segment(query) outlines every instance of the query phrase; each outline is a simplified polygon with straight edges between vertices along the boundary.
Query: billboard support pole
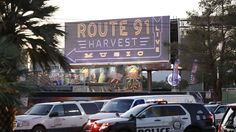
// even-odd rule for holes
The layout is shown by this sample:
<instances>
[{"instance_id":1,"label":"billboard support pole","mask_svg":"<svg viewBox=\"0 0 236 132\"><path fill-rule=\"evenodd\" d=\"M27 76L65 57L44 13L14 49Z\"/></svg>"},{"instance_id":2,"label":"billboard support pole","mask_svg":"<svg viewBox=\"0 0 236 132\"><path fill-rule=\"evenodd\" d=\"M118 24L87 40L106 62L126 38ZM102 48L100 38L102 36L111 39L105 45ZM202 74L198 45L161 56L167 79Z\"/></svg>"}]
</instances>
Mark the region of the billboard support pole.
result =
<instances>
[{"instance_id":1,"label":"billboard support pole","mask_svg":"<svg viewBox=\"0 0 236 132\"><path fill-rule=\"evenodd\" d=\"M152 84L152 70L147 70L147 74L148 82L147 88L148 86L148 92L150 93L151 92Z\"/></svg>"}]
</instances>

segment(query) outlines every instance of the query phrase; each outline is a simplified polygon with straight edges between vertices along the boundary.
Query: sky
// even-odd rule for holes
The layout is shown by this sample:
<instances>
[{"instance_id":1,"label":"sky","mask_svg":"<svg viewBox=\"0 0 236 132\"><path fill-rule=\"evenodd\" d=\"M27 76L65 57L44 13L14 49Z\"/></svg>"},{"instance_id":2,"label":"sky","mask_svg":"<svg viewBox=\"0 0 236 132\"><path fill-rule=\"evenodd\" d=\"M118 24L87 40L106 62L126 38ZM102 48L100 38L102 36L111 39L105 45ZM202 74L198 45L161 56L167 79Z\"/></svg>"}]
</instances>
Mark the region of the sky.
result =
<instances>
[{"instance_id":1,"label":"sky","mask_svg":"<svg viewBox=\"0 0 236 132\"><path fill-rule=\"evenodd\" d=\"M186 18L187 16L186 11L198 10L198 2L201 0L50 0L49 3L59 7L59 10L55 13L53 17L54 21L59 22L85 21L96 20L104 20L111 19L128 18L145 17L158 16L162 16L167 15L171 18Z\"/></svg>"}]
</instances>

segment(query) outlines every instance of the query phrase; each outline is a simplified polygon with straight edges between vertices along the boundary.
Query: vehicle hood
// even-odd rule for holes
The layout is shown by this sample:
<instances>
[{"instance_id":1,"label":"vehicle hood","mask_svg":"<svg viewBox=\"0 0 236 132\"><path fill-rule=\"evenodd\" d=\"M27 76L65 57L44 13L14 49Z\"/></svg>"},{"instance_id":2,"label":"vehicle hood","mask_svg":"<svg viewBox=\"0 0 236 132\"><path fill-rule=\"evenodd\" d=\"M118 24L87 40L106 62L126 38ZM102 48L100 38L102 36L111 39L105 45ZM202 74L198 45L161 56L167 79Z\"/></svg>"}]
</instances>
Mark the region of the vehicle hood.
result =
<instances>
[{"instance_id":1,"label":"vehicle hood","mask_svg":"<svg viewBox=\"0 0 236 132\"><path fill-rule=\"evenodd\" d=\"M104 119L96 121L98 123L112 123L119 122L128 121L129 119L130 118L126 118L116 117L117 118L112 118Z\"/></svg>"},{"instance_id":2,"label":"vehicle hood","mask_svg":"<svg viewBox=\"0 0 236 132\"><path fill-rule=\"evenodd\" d=\"M39 119L45 116L35 115L19 115L17 116L16 117L16 121L21 120L30 120Z\"/></svg>"},{"instance_id":3,"label":"vehicle hood","mask_svg":"<svg viewBox=\"0 0 236 132\"><path fill-rule=\"evenodd\" d=\"M112 118L117 117L116 114L117 113L95 113L97 114L90 115L89 118L91 120L97 120L101 119ZM119 115L121 114L120 112Z\"/></svg>"}]
</instances>

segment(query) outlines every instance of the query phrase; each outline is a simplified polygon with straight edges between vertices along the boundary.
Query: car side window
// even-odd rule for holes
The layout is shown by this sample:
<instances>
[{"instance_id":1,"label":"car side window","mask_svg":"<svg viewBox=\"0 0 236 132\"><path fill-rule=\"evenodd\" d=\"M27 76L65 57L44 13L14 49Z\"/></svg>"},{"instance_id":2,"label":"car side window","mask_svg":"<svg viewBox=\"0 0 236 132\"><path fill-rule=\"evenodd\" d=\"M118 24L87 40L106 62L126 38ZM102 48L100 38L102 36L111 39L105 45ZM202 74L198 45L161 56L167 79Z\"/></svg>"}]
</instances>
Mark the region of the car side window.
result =
<instances>
[{"instance_id":1,"label":"car side window","mask_svg":"<svg viewBox=\"0 0 236 132\"><path fill-rule=\"evenodd\" d=\"M133 107L139 105L140 104L144 104L146 102L142 99L138 99L140 100L136 100L134 103Z\"/></svg>"},{"instance_id":2,"label":"car side window","mask_svg":"<svg viewBox=\"0 0 236 132\"><path fill-rule=\"evenodd\" d=\"M51 113L57 112L58 114L58 116L64 116L64 109L63 105L56 105L53 109Z\"/></svg>"},{"instance_id":3,"label":"car side window","mask_svg":"<svg viewBox=\"0 0 236 132\"><path fill-rule=\"evenodd\" d=\"M151 107L147 109L144 113L144 114L146 118L153 117L159 117L160 115L160 109L156 107Z\"/></svg>"},{"instance_id":4,"label":"car side window","mask_svg":"<svg viewBox=\"0 0 236 132\"><path fill-rule=\"evenodd\" d=\"M81 112L76 104L64 104L65 116L70 116L81 115Z\"/></svg>"},{"instance_id":5,"label":"car side window","mask_svg":"<svg viewBox=\"0 0 236 132\"><path fill-rule=\"evenodd\" d=\"M86 114L94 114L99 112L99 109L95 103L81 103L81 106L84 110Z\"/></svg>"},{"instance_id":6,"label":"car side window","mask_svg":"<svg viewBox=\"0 0 236 132\"><path fill-rule=\"evenodd\" d=\"M202 120L206 120L207 118L208 113L209 115L209 109L208 111L206 107L203 106L205 105L200 104L190 105L186 104L182 104L182 105L186 110L187 108L187 110L190 114L192 118L192 120L197 121Z\"/></svg>"},{"instance_id":7,"label":"car side window","mask_svg":"<svg viewBox=\"0 0 236 132\"><path fill-rule=\"evenodd\" d=\"M165 106L161 107L161 108L160 112L161 110L160 114L161 112L160 116L174 116L185 115L186 114L184 110L179 106Z\"/></svg>"},{"instance_id":8,"label":"car side window","mask_svg":"<svg viewBox=\"0 0 236 132\"><path fill-rule=\"evenodd\" d=\"M160 107L152 107L148 108L144 113L146 118L147 116L147 118L150 117L156 117L169 116L173 116L186 115L185 111L180 107L178 106L162 106Z\"/></svg>"},{"instance_id":9,"label":"car side window","mask_svg":"<svg viewBox=\"0 0 236 132\"><path fill-rule=\"evenodd\" d=\"M223 107L218 108L216 112L214 113L224 113L226 111L227 107L221 106Z\"/></svg>"}]
</instances>

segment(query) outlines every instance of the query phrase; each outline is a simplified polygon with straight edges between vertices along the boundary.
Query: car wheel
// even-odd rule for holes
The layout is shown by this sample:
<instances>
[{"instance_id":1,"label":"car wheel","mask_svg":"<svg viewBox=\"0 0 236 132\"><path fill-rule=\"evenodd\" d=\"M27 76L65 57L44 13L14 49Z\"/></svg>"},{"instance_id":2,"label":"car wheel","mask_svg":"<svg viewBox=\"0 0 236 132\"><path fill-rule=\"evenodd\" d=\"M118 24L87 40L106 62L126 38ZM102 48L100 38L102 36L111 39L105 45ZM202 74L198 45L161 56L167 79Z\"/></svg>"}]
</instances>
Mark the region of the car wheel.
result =
<instances>
[{"instance_id":1,"label":"car wheel","mask_svg":"<svg viewBox=\"0 0 236 132\"><path fill-rule=\"evenodd\" d=\"M201 131L197 128L188 128L188 129L183 132L199 132Z\"/></svg>"},{"instance_id":2,"label":"car wheel","mask_svg":"<svg viewBox=\"0 0 236 132\"><path fill-rule=\"evenodd\" d=\"M32 131L33 132L46 132L46 129L42 126L35 126Z\"/></svg>"}]
</instances>

